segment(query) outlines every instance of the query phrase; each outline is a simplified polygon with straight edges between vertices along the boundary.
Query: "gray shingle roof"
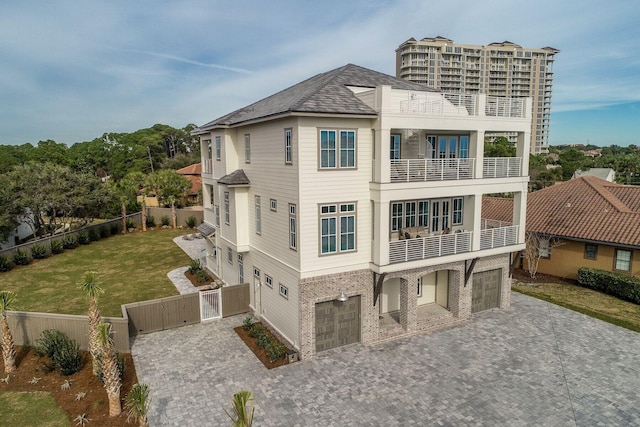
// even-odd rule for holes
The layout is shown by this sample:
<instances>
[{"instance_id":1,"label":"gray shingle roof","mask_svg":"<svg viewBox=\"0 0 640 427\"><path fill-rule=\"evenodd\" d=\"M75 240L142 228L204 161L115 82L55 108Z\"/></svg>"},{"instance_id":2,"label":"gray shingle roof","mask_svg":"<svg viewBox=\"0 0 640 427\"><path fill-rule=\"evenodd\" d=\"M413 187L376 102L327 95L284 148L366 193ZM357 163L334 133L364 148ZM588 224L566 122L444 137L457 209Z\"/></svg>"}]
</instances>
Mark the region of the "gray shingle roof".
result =
<instances>
[{"instance_id":1,"label":"gray shingle roof","mask_svg":"<svg viewBox=\"0 0 640 427\"><path fill-rule=\"evenodd\" d=\"M359 99L347 86L368 87L372 88L383 85L388 85L395 89L422 91L434 91L424 86L352 64L344 66L312 77L275 94L212 121L198 128L194 132L209 130L220 126L224 127L237 125L247 121L265 118L286 113L319 113L365 115L376 115L375 111Z\"/></svg>"},{"instance_id":2,"label":"gray shingle roof","mask_svg":"<svg viewBox=\"0 0 640 427\"><path fill-rule=\"evenodd\" d=\"M242 169L238 169L233 172L222 177L218 181L218 183L230 186L241 185L249 185L250 181Z\"/></svg>"}]
</instances>

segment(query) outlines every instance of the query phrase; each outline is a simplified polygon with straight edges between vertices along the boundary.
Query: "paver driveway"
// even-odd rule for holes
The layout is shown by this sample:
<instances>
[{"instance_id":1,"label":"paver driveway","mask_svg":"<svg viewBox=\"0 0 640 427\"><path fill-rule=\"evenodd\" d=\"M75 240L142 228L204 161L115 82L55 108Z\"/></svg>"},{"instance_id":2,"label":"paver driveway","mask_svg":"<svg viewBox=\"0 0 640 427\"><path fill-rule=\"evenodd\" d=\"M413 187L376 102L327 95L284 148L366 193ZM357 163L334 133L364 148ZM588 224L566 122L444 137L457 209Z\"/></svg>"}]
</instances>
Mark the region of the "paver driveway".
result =
<instances>
[{"instance_id":1,"label":"paver driveway","mask_svg":"<svg viewBox=\"0 0 640 427\"><path fill-rule=\"evenodd\" d=\"M640 425L640 334L623 329L542 301L514 293L511 308L480 313L464 325L373 346L354 345L321 353L314 359L270 370L263 367L231 329L241 323L242 316L137 337L132 348L139 380L150 385L152 396L150 426L227 426L231 424L223 409L231 410L231 395L242 389L252 390L255 396L255 426L355 426L508 425L585 426L598 425L625 426Z\"/></svg>"}]
</instances>

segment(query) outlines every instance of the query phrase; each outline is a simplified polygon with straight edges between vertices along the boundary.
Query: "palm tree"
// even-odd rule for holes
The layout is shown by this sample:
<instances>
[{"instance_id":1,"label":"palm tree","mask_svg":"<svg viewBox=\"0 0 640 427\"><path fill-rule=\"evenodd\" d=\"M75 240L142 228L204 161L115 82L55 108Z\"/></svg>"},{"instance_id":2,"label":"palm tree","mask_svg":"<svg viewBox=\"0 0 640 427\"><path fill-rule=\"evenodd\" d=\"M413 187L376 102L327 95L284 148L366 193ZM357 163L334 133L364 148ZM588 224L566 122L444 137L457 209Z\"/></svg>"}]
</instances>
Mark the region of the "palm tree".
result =
<instances>
[{"instance_id":1,"label":"palm tree","mask_svg":"<svg viewBox=\"0 0 640 427\"><path fill-rule=\"evenodd\" d=\"M12 309L15 299L15 294L10 291L0 291L0 309L2 333L2 349L5 373L9 374L15 372L16 368L16 353L13 338L9 326L7 318L6 311Z\"/></svg>"},{"instance_id":2,"label":"palm tree","mask_svg":"<svg viewBox=\"0 0 640 427\"><path fill-rule=\"evenodd\" d=\"M173 170L167 169L163 169L153 174L151 174L150 181L154 183L158 199L161 203L170 204L172 217L172 228L177 228L176 217L176 203L184 197L191 187L191 183L187 178Z\"/></svg>"},{"instance_id":3,"label":"palm tree","mask_svg":"<svg viewBox=\"0 0 640 427\"><path fill-rule=\"evenodd\" d=\"M101 322L98 327L98 339L101 345L101 350L102 354L101 358L104 386L107 393L109 404L109 416L112 417L120 415L122 411L120 397L121 380L117 362L117 357L111 335L111 324Z\"/></svg>"},{"instance_id":4,"label":"palm tree","mask_svg":"<svg viewBox=\"0 0 640 427\"><path fill-rule=\"evenodd\" d=\"M150 403L149 392L149 386L146 384L135 384L125 399L125 408L127 412L127 422L131 419L138 422L140 427L148 427L147 415Z\"/></svg>"},{"instance_id":5,"label":"palm tree","mask_svg":"<svg viewBox=\"0 0 640 427\"><path fill-rule=\"evenodd\" d=\"M127 205L133 197L134 199L137 194L137 187L134 182L126 177L125 177L111 185L119 201L121 206L122 224L122 232L126 233L127 229L126 225Z\"/></svg>"},{"instance_id":6,"label":"palm tree","mask_svg":"<svg viewBox=\"0 0 640 427\"><path fill-rule=\"evenodd\" d=\"M249 403L254 400L252 392L244 390L235 394L232 401L235 418L225 410L227 414L231 419L233 423L233 427L251 427L253 422L254 410L253 403Z\"/></svg>"},{"instance_id":7,"label":"palm tree","mask_svg":"<svg viewBox=\"0 0 640 427\"><path fill-rule=\"evenodd\" d=\"M87 271L85 274L84 281L81 286L89 301L88 315L89 319L89 350L92 357L93 369L94 375L98 375L100 368L101 346L98 340L98 327L101 322L100 311L97 305L97 298L98 294L103 292L102 288L95 283L96 272L92 271Z\"/></svg>"}]
</instances>

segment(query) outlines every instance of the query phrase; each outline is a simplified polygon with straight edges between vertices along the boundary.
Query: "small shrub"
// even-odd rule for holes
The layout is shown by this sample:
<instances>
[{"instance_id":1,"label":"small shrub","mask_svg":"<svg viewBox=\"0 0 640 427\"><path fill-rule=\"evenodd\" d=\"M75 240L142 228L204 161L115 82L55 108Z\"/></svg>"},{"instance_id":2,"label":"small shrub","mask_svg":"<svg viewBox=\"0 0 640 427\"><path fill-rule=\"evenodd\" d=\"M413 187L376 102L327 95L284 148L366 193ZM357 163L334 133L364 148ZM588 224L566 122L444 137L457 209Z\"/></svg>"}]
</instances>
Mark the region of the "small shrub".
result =
<instances>
[{"instance_id":1,"label":"small shrub","mask_svg":"<svg viewBox=\"0 0 640 427\"><path fill-rule=\"evenodd\" d=\"M186 224L188 228L195 228L197 223L197 220L195 216L189 216L185 221Z\"/></svg>"},{"instance_id":2,"label":"small shrub","mask_svg":"<svg viewBox=\"0 0 640 427\"><path fill-rule=\"evenodd\" d=\"M130 218L126 220L126 226L127 230L134 229L137 227L136 222L132 219Z\"/></svg>"},{"instance_id":3,"label":"small shrub","mask_svg":"<svg viewBox=\"0 0 640 427\"><path fill-rule=\"evenodd\" d=\"M254 324L252 328L248 331L248 335L252 338L256 338L260 335L264 334L264 326L261 324Z\"/></svg>"},{"instance_id":4,"label":"small shrub","mask_svg":"<svg viewBox=\"0 0 640 427\"><path fill-rule=\"evenodd\" d=\"M75 236L71 235L66 235L63 239L63 245L64 249L73 249L77 247L78 245L78 240Z\"/></svg>"},{"instance_id":5,"label":"small shrub","mask_svg":"<svg viewBox=\"0 0 640 427\"><path fill-rule=\"evenodd\" d=\"M45 246L40 244L37 244L33 246L31 250L31 254L34 259L43 259L47 257L47 250Z\"/></svg>"},{"instance_id":6,"label":"small shrub","mask_svg":"<svg viewBox=\"0 0 640 427\"><path fill-rule=\"evenodd\" d=\"M76 341L69 338L63 333L56 329L47 329L42 332L41 338L36 341L36 350L37 354L47 357L50 362L45 364L45 368L52 371L58 369L65 376L71 375L81 370L83 363L82 357L79 352L79 346Z\"/></svg>"},{"instance_id":7,"label":"small shrub","mask_svg":"<svg viewBox=\"0 0 640 427\"><path fill-rule=\"evenodd\" d=\"M93 228L89 230L89 240L93 242L100 240L100 233L97 228Z\"/></svg>"},{"instance_id":8,"label":"small shrub","mask_svg":"<svg viewBox=\"0 0 640 427\"><path fill-rule=\"evenodd\" d=\"M110 232L109 227L105 226L101 226L99 229L99 232L100 238L105 238L109 237L111 233Z\"/></svg>"},{"instance_id":9,"label":"small shrub","mask_svg":"<svg viewBox=\"0 0 640 427\"><path fill-rule=\"evenodd\" d=\"M170 224L170 218L168 216L164 215L161 218L161 222L162 226L169 226Z\"/></svg>"},{"instance_id":10,"label":"small shrub","mask_svg":"<svg viewBox=\"0 0 640 427\"><path fill-rule=\"evenodd\" d=\"M117 223L112 223L110 227L110 233L111 235L115 235L119 233L120 231L120 225Z\"/></svg>"},{"instance_id":11,"label":"small shrub","mask_svg":"<svg viewBox=\"0 0 640 427\"><path fill-rule=\"evenodd\" d=\"M0 272L5 272L9 271L13 268L13 264L10 259L4 256L0 256Z\"/></svg>"},{"instance_id":12,"label":"small shrub","mask_svg":"<svg viewBox=\"0 0 640 427\"><path fill-rule=\"evenodd\" d=\"M64 250L63 240L52 240L50 246L50 252L53 254L59 254L63 252Z\"/></svg>"},{"instance_id":13,"label":"small shrub","mask_svg":"<svg viewBox=\"0 0 640 427\"><path fill-rule=\"evenodd\" d=\"M26 251L20 250L22 249L18 249L14 252L13 259L14 263L17 265L28 265L31 259L30 258Z\"/></svg>"},{"instance_id":14,"label":"small shrub","mask_svg":"<svg viewBox=\"0 0 640 427\"><path fill-rule=\"evenodd\" d=\"M90 243L90 239L88 233L84 232L78 234L77 239L78 243L82 245L86 245Z\"/></svg>"},{"instance_id":15,"label":"small shrub","mask_svg":"<svg viewBox=\"0 0 640 427\"><path fill-rule=\"evenodd\" d=\"M273 339L266 347L266 352L267 356L272 363L281 358L285 356L287 350L285 346L281 343Z\"/></svg>"},{"instance_id":16,"label":"small shrub","mask_svg":"<svg viewBox=\"0 0 640 427\"><path fill-rule=\"evenodd\" d=\"M255 322L252 316L249 315L244 318L242 326L245 331L248 331L252 329Z\"/></svg>"},{"instance_id":17,"label":"small shrub","mask_svg":"<svg viewBox=\"0 0 640 427\"><path fill-rule=\"evenodd\" d=\"M195 274L195 278L196 282L201 283L203 283L209 280L210 278L206 271L204 270L200 270Z\"/></svg>"},{"instance_id":18,"label":"small shrub","mask_svg":"<svg viewBox=\"0 0 640 427\"><path fill-rule=\"evenodd\" d=\"M147 216L145 222L147 227L151 228L156 226L156 224L154 216Z\"/></svg>"},{"instance_id":19,"label":"small shrub","mask_svg":"<svg viewBox=\"0 0 640 427\"><path fill-rule=\"evenodd\" d=\"M202 268L201 263L199 259L192 259L192 260L188 269L189 273L193 275L196 275L200 270L201 272Z\"/></svg>"},{"instance_id":20,"label":"small shrub","mask_svg":"<svg viewBox=\"0 0 640 427\"><path fill-rule=\"evenodd\" d=\"M265 331L262 331L264 332L260 335L256 337L256 342L259 348L264 349L265 349L274 341L271 335L269 334Z\"/></svg>"}]
</instances>

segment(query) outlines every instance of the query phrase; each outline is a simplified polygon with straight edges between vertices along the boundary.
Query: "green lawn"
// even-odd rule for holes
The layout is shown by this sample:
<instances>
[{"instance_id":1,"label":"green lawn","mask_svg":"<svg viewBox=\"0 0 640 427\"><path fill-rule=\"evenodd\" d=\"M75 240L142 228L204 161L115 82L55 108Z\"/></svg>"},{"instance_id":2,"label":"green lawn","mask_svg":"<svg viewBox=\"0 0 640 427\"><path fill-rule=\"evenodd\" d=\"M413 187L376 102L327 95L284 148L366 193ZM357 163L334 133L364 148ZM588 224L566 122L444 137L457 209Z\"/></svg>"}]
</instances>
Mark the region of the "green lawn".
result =
<instances>
[{"instance_id":1,"label":"green lawn","mask_svg":"<svg viewBox=\"0 0 640 427\"><path fill-rule=\"evenodd\" d=\"M179 294L166 274L176 268L189 265L191 258L171 240L175 237L184 234L184 230L156 230L154 231L129 233L109 237L47 258L43 260L33 261L29 266L17 267L6 273L0 273L0 290L10 290L16 293L16 311L24 311L75 314L86 314L87 304L84 294L79 287L83 280L84 272L90 270L97 272L96 281L105 291L99 298L99 306L103 316L122 317L121 304L164 297Z\"/></svg>"},{"instance_id":2,"label":"green lawn","mask_svg":"<svg viewBox=\"0 0 640 427\"><path fill-rule=\"evenodd\" d=\"M30 427L34 426L49 427L62 427L71 425L67 414L60 408L51 394L43 392L0 392L0 420L2 420L2 425L16 427Z\"/></svg>"},{"instance_id":3,"label":"green lawn","mask_svg":"<svg viewBox=\"0 0 640 427\"><path fill-rule=\"evenodd\" d=\"M554 283L530 284L517 283L513 282L512 290L553 303L628 329L640 332L640 305L625 301L609 295L575 285Z\"/></svg>"}]
</instances>

